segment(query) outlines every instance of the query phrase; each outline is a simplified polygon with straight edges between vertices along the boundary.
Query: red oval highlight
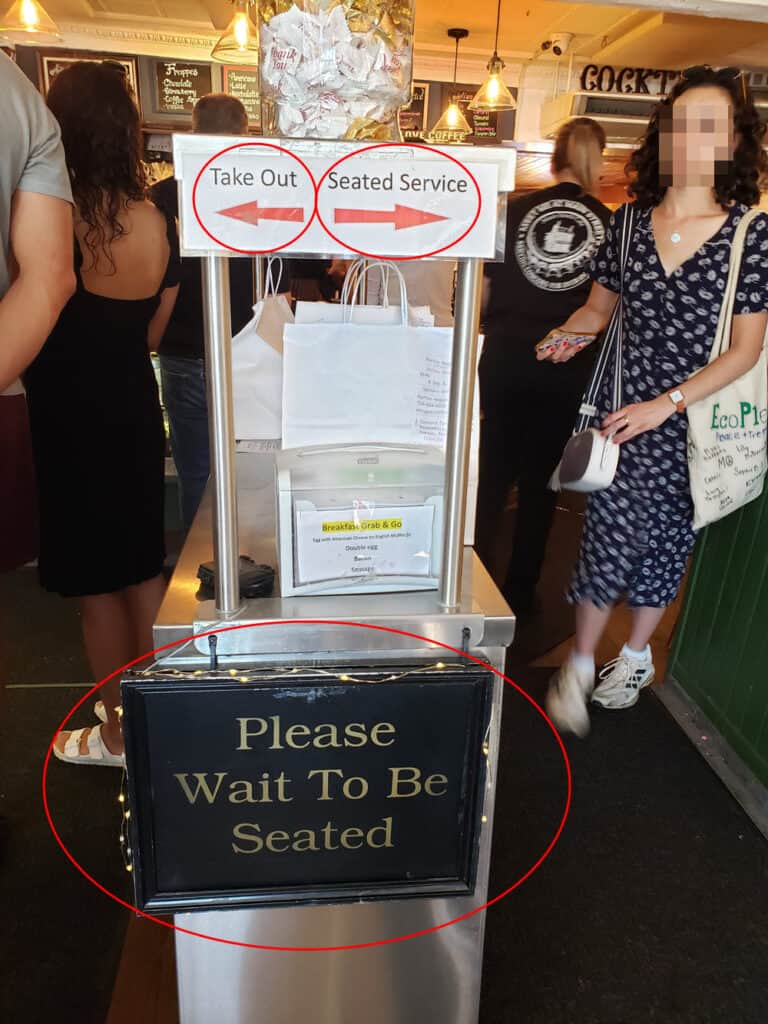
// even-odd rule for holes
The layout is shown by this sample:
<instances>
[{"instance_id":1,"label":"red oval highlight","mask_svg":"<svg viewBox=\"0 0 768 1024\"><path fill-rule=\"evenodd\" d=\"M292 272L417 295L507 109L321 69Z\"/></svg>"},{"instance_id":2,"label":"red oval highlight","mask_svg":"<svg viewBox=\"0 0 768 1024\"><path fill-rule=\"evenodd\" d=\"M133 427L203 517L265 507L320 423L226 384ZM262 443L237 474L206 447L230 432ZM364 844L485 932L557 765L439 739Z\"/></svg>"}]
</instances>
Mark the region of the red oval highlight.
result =
<instances>
[{"instance_id":1,"label":"red oval highlight","mask_svg":"<svg viewBox=\"0 0 768 1024\"><path fill-rule=\"evenodd\" d=\"M385 258L389 260L410 260L430 257L446 251L459 243L470 233L479 219L482 208L482 195L478 182L470 170L458 159L424 144L412 143L379 143L343 156L329 167L316 184L315 213L319 222L327 234L346 251L351 251L366 257L376 259ZM348 160L361 157L367 152L377 149L393 147L410 149L417 148L428 151L432 155L442 157L459 166L472 182L476 191L478 204L477 210L469 226L455 239L446 245L423 253L404 256L392 256L373 253L355 247L335 234L326 223L319 209L319 196L321 187L329 174L341 164Z\"/></svg>"},{"instance_id":2,"label":"red oval highlight","mask_svg":"<svg viewBox=\"0 0 768 1024\"><path fill-rule=\"evenodd\" d=\"M96 684L75 704L59 725L49 745L42 771L42 798L46 819L56 841L68 859L83 877L109 898L133 913L157 924L184 934L231 946L272 951L299 952L325 952L364 949L406 941L427 935L451 926L482 912L502 900L528 880L550 855L562 833L570 810L572 795L572 776L570 764L562 739L544 711L529 695L510 679L478 658L446 644L414 633L372 624L323 619L301 619L249 623L216 629L164 645L122 666ZM518 692L546 722L555 737L564 762L567 786L566 797L562 816L552 839L544 851L531 867L511 885L485 903L457 917L429 928L408 934L358 944L330 946L282 946L245 943L184 928L142 911L105 887L90 875L75 858L59 836L52 818L47 797L47 775L54 742L73 714L108 681L146 658L185 644L198 638L236 630L272 625L284 625L293 623L343 625L382 631L422 641L465 658L492 671Z\"/></svg>"},{"instance_id":3,"label":"red oval highlight","mask_svg":"<svg viewBox=\"0 0 768 1024\"><path fill-rule=\"evenodd\" d=\"M317 185L313 175L306 163L299 157L287 149L276 144L256 141L236 144L226 147L209 158L199 171L193 184L192 199L193 212L200 227L210 239L230 251L248 255L258 255L281 251L293 244L304 235L311 225L317 213ZM197 204L197 190L202 175L212 162L228 152L254 146L264 147L278 151L287 155L297 162L308 175L312 184L314 197L312 212L301 231L281 245L266 249L241 249L230 245L219 238L208 229L203 222Z\"/></svg>"}]
</instances>

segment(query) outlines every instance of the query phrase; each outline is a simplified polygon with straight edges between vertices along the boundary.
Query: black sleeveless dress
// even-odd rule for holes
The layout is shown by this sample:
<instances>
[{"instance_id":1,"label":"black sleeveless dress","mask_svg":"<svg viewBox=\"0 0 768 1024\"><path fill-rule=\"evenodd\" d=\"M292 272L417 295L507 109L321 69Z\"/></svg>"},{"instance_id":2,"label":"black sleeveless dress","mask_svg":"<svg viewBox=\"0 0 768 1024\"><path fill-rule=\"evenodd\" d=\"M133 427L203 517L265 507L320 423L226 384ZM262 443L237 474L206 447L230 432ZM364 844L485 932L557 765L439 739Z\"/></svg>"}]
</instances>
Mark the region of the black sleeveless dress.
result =
<instances>
[{"instance_id":1,"label":"black sleeveless dress","mask_svg":"<svg viewBox=\"0 0 768 1024\"><path fill-rule=\"evenodd\" d=\"M164 279L156 295L146 299L124 300L97 296L84 288L81 276L82 254L75 244L77 290L61 314L47 342L24 376L39 492L40 528L39 578L43 588L69 597L110 593L146 581L161 572L165 556L164 531L164 478L165 434L158 390L147 342L147 331L163 290L178 283L179 261L175 222L166 217L170 256Z\"/></svg>"}]
</instances>

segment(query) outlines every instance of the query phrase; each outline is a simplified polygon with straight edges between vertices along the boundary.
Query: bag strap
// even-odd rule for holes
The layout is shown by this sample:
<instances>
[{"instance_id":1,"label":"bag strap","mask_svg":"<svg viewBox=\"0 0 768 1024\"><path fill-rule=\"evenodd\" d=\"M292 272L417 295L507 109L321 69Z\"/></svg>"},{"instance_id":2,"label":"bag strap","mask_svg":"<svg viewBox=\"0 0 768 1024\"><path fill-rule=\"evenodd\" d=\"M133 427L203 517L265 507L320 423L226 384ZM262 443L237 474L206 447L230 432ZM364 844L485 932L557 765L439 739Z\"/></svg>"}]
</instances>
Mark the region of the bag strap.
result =
<instances>
[{"instance_id":1,"label":"bag strap","mask_svg":"<svg viewBox=\"0 0 768 1024\"><path fill-rule=\"evenodd\" d=\"M382 276L390 271L395 275L400 286L400 298L401 324L406 327L409 322L408 314L407 293L406 283L400 270L395 264L388 261L372 261L360 269L342 307L342 319L344 323L349 323L352 319L353 311L361 296L362 285L368 273L374 268L380 268Z\"/></svg>"},{"instance_id":2,"label":"bag strap","mask_svg":"<svg viewBox=\"0 0 768 1024\"><path fill-rule=\"evenodd\" d=\"M605 374L611 359L615 351L612 402L614 411L621 407L623 390L622 385L623 363L623 286L633 232L635 212L631 203L624 207L624 215L620 237L620 292L605 334L591 378L583 397L574 433L579 433L587 429L597 412L597 401Z\"/></svg>"},{"instance_id":3,"label":"bag strap","mask_svg":"<svg viewBox=\"0 0 768 1024\"><path fill-rule=\"evenodd\" d=\"M716 331L709 361L712 362L729 349L731 339L733 315L746 238L749 227L756 217L762 212L754 207L746 212L739 222L735 230L731 244L728 275Z\"/></svg>"}]
</instances>

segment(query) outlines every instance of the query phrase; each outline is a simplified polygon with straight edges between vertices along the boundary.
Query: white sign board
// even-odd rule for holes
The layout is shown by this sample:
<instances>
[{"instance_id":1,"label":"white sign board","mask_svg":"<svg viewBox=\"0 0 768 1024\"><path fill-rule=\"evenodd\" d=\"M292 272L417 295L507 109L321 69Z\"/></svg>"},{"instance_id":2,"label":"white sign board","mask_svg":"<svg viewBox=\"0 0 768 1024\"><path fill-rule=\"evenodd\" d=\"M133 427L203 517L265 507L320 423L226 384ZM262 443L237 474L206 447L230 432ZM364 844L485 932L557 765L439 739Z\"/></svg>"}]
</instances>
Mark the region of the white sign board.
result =
<instances>
[{"instance_id":1,"label":"white sign board","mask_svg":"<svg viewBox=\"0 0 768 1024\"><path fill-rule=\"evenodd\" d=\"M494 258L496 245L500 168L493 160L471 159L458 146L456 158L439 150L394 144L357 147L340 158L334 147L326 154L294 152L273 142L206 139L207 146L183 146L180 137L174 138L176 171L180 181L181 252L188 254L207 252L254 254L274 252L299 255L343 254L402 258L432 256Z\"/></svg>"},{"instance_id":2,"label":"white sign board","mask_svg":"<svg viewBox=\"0 0 768 1024\"><path fill-rule=\"evenodd\" d=\"M396 576L429 576L431 569L431 553L435 505L382 507L363 513L358 509L334 509L330 512L304 508L296 512L297 583L301 585L339 579Z\"/></svg>"}]
</instances>

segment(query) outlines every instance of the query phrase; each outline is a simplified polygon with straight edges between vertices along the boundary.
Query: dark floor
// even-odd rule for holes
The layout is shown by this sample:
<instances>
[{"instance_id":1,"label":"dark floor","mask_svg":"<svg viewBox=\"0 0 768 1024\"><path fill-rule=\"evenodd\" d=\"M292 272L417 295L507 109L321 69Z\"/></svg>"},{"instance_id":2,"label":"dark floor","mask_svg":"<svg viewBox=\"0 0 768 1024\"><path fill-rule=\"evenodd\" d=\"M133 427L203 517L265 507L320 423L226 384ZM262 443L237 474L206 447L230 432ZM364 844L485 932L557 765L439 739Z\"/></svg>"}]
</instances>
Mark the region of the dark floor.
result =
<instances>
[{"instance_id":1,"label":"dark floor","mask_svg":"<svg viewBox=\"0 0 768 1024\"><path fill-rule=\"evenodd\" d=\"M574 781L572 812L560 842L537 874L489 911L481 1024L768 1024L768 846L656 699L646 692L636 710L597 716L589 740L568 742ZM0 872L0 1020L26 1024L54 1021L104 1024L128 913L91 886L64 857L45 823L39 794L43 754L62 715L84 691L77 687L28 689L28 684L87 682L75 613L70 604L38 592L30 569L0 579L7 666L12 686L7 692L0 757L0 811L11 823L11 838ZM564 768L554 738L532 708L510 689L506 699L496 818L492 894L502 890L527 869L550 840L562 810L565 795ZM55 823L78 861L109 889L128 892L118 848L118 770L75 769L55 763L50 770L49 799ZM514 669L515 679L540 699L548 672ZM540 625L534 648L551 639Z\"/></svg>"}]
</instances>

